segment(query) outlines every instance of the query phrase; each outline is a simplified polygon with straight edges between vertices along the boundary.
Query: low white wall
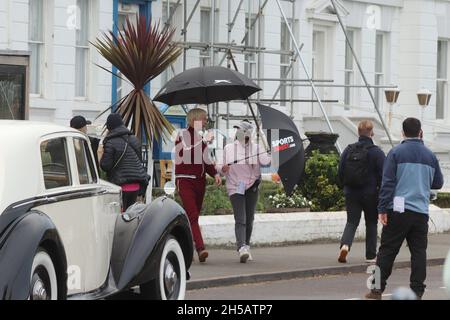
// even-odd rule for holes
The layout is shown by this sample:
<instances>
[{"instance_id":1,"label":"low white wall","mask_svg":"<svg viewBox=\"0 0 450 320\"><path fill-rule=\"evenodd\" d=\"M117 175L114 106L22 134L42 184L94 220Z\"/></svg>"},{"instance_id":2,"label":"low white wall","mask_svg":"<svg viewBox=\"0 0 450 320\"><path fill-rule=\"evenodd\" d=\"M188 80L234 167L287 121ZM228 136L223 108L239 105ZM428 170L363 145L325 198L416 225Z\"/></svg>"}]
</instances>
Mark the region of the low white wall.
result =
<instances>
[{"instance_id":1,"label":"low white wall","mask_svg":"<svg viewBox=\"0 0 450 320\"><path fill-rule=\"evenodd\" d=\"M257 245L282 244L288 242L309 242L323 239L337 241L340 239L346 223L346 212L308 212L273 214L267 213L255 215L254 227L252 238L252 244ZM232 215L225 215L223 216L200 216L200 223L203 236L206 243L210 245L232 246L235 244L234 225L234 219ZM432 205L430 208L430 215L429 232L432 234L450 231L450 210L442 209ZM363 216L356 234L357 239L365 237L365 225ZM381 231L381 225L379 225L379 231Z\"/></svg>"}]
</instances>

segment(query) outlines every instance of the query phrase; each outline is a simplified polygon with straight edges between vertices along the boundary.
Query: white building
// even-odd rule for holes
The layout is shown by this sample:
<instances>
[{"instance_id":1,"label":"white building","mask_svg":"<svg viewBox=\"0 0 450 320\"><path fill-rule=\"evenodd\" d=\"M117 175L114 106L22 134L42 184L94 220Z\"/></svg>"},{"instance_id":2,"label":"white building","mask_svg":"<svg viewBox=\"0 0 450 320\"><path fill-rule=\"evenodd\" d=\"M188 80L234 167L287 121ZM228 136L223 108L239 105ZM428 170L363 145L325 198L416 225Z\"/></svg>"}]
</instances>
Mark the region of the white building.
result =
<instances>
[{"instance_id":1,"label":"white building","mask_svg":"<svg viewBox=\"0 0 450 320\"><path fill-rule=\"evenodd\" d=\"M104 30L112 29L113 19L121 23L126 15L134 15L146 1L129 0L121 2L117 0L1 0L0 5L0 50L23 50L31 52L30 119L65 123L75 114L83 114L91 119L111 104L111 100L124 95L128 89L125 84L112 83L111 75L94 64L110 68L89 43ZM419 89L425 88L432 92L431 102L424 112L425 135L442 159L450 160L447 154L450 149L450 121L448 79L448 63L450 31L450 0L335 0L369 85L397 85L402 90L394 111L392 134L398 139L401 120L408 116L422 117L416 94ZM197 5L197 0L159 0L151 2L152 18L166 20L172 15L171 23L176 29L176 41L187 41L191 47L199 48L199 42L218 45L223 49L230 42L250 48L261 47L260 53L247 51L236 54L239 70L253 78L282 78L294 53L288 31L275 0L200 0ZM324 101L337 101L324 104L334 129L340 134L342 147L355 138L355 124L360 117L378 118L366 88L344 88L337 85L350 84L360 86L364 83L345 43L345 38L329 0L282 0L281 4L288 18L294 17L293 30L307 68L316 78L330 81L317 84L334 86L317 88ZM318 103L285 101L272 104L293 115L301 130L327 130ZM225 63L223 50L204 47L204 50L194 49L186 50L186 61L181 56L174 66L175 74L186 68L202 65ZM296 82L296 86L282 85L275 99L314 99L307 82ZM264 90L258 94L259 98L272 99L281 81L257 81ZM152 97L173 74L171 69L150 84ZM306 75L297 59L287 79L305 79ZM388 108L382 89L375 89L374 94L384 116ZM244 104L232 103L229 114L245 116L249 112ZM389 147L382 138L385 134L377 123L377 142ZM182 33L185 18L190 16L193 12L185 37ZM232 21L239 6L232 32L228 32L228 23ZM226 103L219 104L219 114L227 113ZM224 129L228 123L220 117L218 127ZM280 50L292 52L291 56L273 53ZM264 4L262 16L256 19L260 7ZM117 18L113 15L115 7L118 12ZM242 41L247 30L250 35ZM168 12L168 2L173 13ZM212 6L216 12L212 18Z\"/></svg>"},{"instance_id":2,"label":"white building","mask_svg":"<svg viewBox=\"0 0 450 320\"><path fill-rule=\"evenodd\" d=\"M111 75L99 68L96 64L111 68L88 42L112 26L112 0L1 0L0 5L0 51L30 51L29 116L30 120L40 120L67 124L73 115L82 114L91 120L110 105L111 99Z\"/></svg>"}]
</instances>

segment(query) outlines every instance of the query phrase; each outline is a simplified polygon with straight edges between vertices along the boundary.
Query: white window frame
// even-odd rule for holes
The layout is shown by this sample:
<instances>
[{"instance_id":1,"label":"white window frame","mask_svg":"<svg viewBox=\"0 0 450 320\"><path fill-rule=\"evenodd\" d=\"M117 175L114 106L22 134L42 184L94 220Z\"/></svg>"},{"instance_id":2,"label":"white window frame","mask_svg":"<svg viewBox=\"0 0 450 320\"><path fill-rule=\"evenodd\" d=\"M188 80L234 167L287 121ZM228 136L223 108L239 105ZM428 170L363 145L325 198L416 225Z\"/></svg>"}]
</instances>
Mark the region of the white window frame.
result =
<instances>
[{"instance_id":1,"label":"white window frame","mask_svg":"<svg viewBox=\"0 0 450 320\"><path fill-rule=\"evenodd\" d=\"M90 56L90 52L89 43L83 44L79 44L76 39L75 46L75 79L74 84L75 99L80 100L87 100L89 93L89 85L90 83L89 78L90 70L89 66ZM77 6L77 22L76 33L80 32L81 29L86 35L87 42L89 41L91 28L92 4L90 0L77 0L76 4ZM83 14L79 6L79 2L84 2L87 7L87 17L86 24L81 23ZM78 72L79 68L82 68L84 73L84 80L82 86L83 88L78 87ZM79 66L77 57L80 52L83 56L82 61L83 66Z\"/></svg>"},{"instance_id":2,"label":"white window frame","mask_svg":"<svg viewBox=\"0 0 450 320\"><path fill-rule=\"evenodd\" d=\"M44 90L43 82L44 77L43 74L44 70L40 67L43 65L45 52L45 41L46 19L46 0L33 0L34 4L40 1L42 5L41 26L41 40L37 39L31 39L31 34L30 29L34 27L31 22L31 11L30 7L31 1L29 3L29 38L28 42L31 53L30 60L33 55L33 51L32 46L34 46L39 55L37 59L38 63L34 66L30 64L30 95L33 97L42 97ZM33 76L35 70L36 76L36 80L37 82L34 86L33 81ZM35 86L38 90L33 90Z\"/></svg>"},{"instance_id":3,"label":"white window frame","mask_svg":"<svg viewBox=\"0 0 450 320\"><path fill-rule=\"evenodd\" d=\"M245 18L246 31L248 31L248 35L245 40L245 46L252 48L256 47L258 34L259 23L257 21L254 25L252 29L250 29L251 25L256 19L257 14L251 14L250 17L246 13ZM245 75L250 78L257 78L257 62L256 53L246 53L244 56L245 63L244 72ZM262 19L261 15L258 19Z\"/></svg>"},{"instance_id":4,"label":"white window frame","mask_svg":"<svg viewBox=\"0 0 450 320\"><path fill-rule=\"evenodd\" d=\"M439 42L444 43L446 47L444 59L445 59L445 65L440 67L444 68L439 73L439 50L437 50L437 63L436 84L436 114L435 116L436 120L444 120L447 116L448 112L446 107L448 102L448 76L449 72L448 71L449 43L449 39L438 39L437 45L439 49ZM443 93L441 91L442 97L442 111L441 109L442 114L438 117L439 100L438 100L440 88L440 84L442 84ZM443 78L442 73L444 76Z\"/></svg>"},{"instance_id":5,"label":"white window frame","mask_svg":"<svg viewBox=\"0 0 450 320\"><path fill-rule=\"evenodd\" d=\"M124 76L118 69L117 72L118 77L116 77L117 81L116 91L117 93L117 101L123 98L132 88L129 82L123 80ZM124 23L125 23L127 15L134 24L137 24L136 18L136 14L139 14L139 7L136 5L130 5L126 7L127 11L121 9L125 9L120 5L118 15L125 17ZM117 25L119 33L123 33L123 28L122 24L118 20Z\"/></svg>"},{"instance_id":6,"label":"white window frame","mask_svg":"<svg viewBox=\"0 0 450 320\"><path fill-rule=\"evenodd\" d=\"M204 42L209 44L211 41L212 32L211 19L211 11L212 11L210 7L202 7L200 10L200 42L204 43ZM210 65L212 60L211 61L211 57L209 48L204 50L200 50L199 53L200 58L199 62L201 67ZM203 36L203 31L201 30L209 30L207 39L206 40ZM208 17L205 19L202 18L203 14L208 14ZM202 23L206 23L206 27L204 24Z\"/></svg>"},{"instance_id":7,"label":"white window frame","mask_svg":"<svg viewBox=\"0 0 450 320\"><path fill-rule=\"evenodd\" d=\"M350 106L354 105L354 88L348 86L355 85L355 67L354 69L355 64L353 56L350 48L346 40L345 42L344 67L344 83L346 86L344 89L344 102L345 110L349 110ZM353 48L355 48L356 38L357 34L357 30L353 28L348 28L346 31L350 41ZM346 62L351 61L350 65Z\"/></svg>"},{"instance_id":8,"label":"white window frame","mask_svg":"<svg viewBox=\"0 0 450 320\"><path fill-rule=\"evenodd\" d=\"M180 14L183 10L183 5L181 4L176 7L176 11L173 13L176 3L172 2L169 3L169 11L168 13L167 2L163 0L161 8L161 28L165 27L165 26L170 15L172 15L172 18L170 22L172 26L176 26L177 30L182 28L182 19L180 18ZM173 65L169 67L161 73L160 77L161 81L161 86L165 85L169 80L173 74L172 70L172 66L175 68L175 63Z\"/></svg>"},{"instance_id":9,"label":"white window frame","mask_svg":"<svg viewBox=\"0 0 450 320\"><path fill-rule=\"evenodd\" d=\"M280 28L280 50L285 51L291 51L293 47L292 40L288 29L284 19L281 19ZM287 79L291 76L294 71L294 68L291 68L290 72L286 74L286 72L290 66L291 62L291 56L287 55L280 55L280 79ZM287 90L292 86L286 81L280 81L280 100L287 99L288 94ZM294 32L296 26L299 20L288 19L288 23L290 24L291 28ZM280 106L286 106L287 102L285 101L280 101ZM282 46L285 41L288 44L284 47ZM283 34L287 38L283 40ZM284 27L284 32L282 31Z\"/></svg>"},{"instance_id":10,"label":"white window frame","mask_svg":"<svg viewBox=\"0 0 450 320\"><path fill-rule=\"evenodd\" d=\"M386 32L382 32L376 31L375 47L375 51L374 80L374 85L384 85L386 81L386 69L387 61L386 57L387 47L387 41L388 35ZM379 107L383 106L384 96L383 98L384 91L380 88L374 88L374 98L377 105ZM381 55L381 68L377 69L377 52L378 54L377 40L378 36L382 36L381 46L382 44Z\"/></svg>"}]
</instances>

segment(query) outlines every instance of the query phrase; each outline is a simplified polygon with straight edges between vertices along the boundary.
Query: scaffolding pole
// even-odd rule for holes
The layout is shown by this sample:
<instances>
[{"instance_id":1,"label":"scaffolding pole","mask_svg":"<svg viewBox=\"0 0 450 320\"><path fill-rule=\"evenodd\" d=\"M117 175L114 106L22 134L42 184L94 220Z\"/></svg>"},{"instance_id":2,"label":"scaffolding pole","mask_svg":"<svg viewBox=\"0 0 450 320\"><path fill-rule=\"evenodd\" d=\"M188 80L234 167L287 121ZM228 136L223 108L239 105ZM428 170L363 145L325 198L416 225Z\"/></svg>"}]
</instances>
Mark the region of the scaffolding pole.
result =
<instances>
[{"instance_id":1,"label":"scaffolding pole","mask_svg":"<svg viewBox=\"0 0 450 320\"><path fill-rule=\"evenodd\" d=\"M322 112L324 116L328 127L331 133L334 133L334 131L327 114L325 109L322 103L314 83L311 79L312 79L300 52L300 48L297 42L290 26L287 19L284 11L280 2L280 0L276 0L278 6L281 14L282 15L287 27L295 48L298 54L299 59L303 67L306 77L310 80L309 82L320 107ZM336 142L336 146L340 154L342 152L341 148L338 142Z\"/></svg>"},{"instance_id":2,"label":"scaffolding pole","mask_svg":"<svg viewBox=\"0 0 450 320\"><path fill-rule=\"evenodd\" d=\"M360 64L352 45L349 40L348 35L345 28L338 10L336 5L335 0L331 0L334 10L346 39L346 44L349 46L350 50L360 72L362 78L368 91L374 106L384 129L386 133L390 143L393 148L394 145L391 136L380 111L374 97L371 89Z\"/></svg>"}]
</instances>

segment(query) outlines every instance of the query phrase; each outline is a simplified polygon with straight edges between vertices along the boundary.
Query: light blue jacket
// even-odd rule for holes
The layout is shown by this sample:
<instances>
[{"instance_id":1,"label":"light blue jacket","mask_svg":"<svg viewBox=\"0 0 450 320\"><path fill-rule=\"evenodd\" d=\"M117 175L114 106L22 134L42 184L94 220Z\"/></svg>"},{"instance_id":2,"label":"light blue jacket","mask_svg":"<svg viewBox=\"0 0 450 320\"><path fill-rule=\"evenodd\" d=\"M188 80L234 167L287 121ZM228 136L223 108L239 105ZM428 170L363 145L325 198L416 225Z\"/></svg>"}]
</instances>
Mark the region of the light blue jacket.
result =
<instances>
[{"instance_id":1,"label":"light blue jacket","mask_svg":"<svg viewBox=\"0 0 450 320\"><path fill-rule=\"evenodd\" d=\"M394 197L404 197L405 210L428 215L429 209L430 189L440 189L443 185L443 178L438 160L434 154L426 147L421 139L406 139L399 145L393 148L389 153L384 163L382 183L379 196L378 213L385 213L393 209L393 201Z\"/></svg>"}]
</instances>

